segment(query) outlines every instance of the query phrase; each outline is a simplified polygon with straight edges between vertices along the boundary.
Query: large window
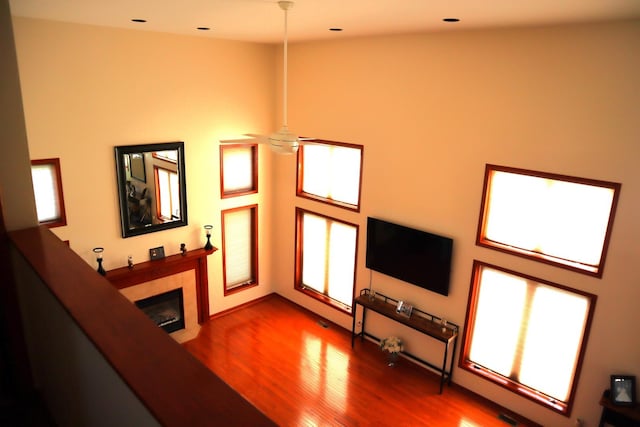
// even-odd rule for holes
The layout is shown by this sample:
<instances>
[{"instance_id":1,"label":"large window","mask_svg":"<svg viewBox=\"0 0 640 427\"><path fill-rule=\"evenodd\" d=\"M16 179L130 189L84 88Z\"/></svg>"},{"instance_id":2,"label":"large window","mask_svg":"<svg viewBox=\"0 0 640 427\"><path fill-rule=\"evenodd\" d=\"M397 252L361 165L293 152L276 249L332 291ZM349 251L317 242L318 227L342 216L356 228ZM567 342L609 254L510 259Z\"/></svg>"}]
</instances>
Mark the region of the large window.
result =
<instances>
[{"instance_id":1,"label":"large window","mask_svg":"<svg viewBox=\"0 0 640 427\"><path fill-rule=\"evenodd\" d=\"M487 264L475 260L468 308L463 349L459 361L459 366L567 416L570 413L597 296Z\"/></svg>"},{"instance_id":2,"label":"large window","mask_svg":"<svg viewBox=\"0 0 640 427\"><path fill-rule=\"evenodd\" d=\"M485 176L483 200L477 238L477 244L531 258L598 277L602 275L618 197L621 184L503 167L487 164Z\"/></svg>"},{"instance_id":3,"label":"large window","mask_svg":"<svg viewBox=\"0 0 640 427\"><path fill-rule=\"evenodd\" d=\"M297 195L354 210L359 211L360 207L360 198L362 157L363 147L359 145L339 143L326 141L314 141L314 143L301 146L298 153Z\"/></svg>"},{"instance_id":4,"label":"large window","mask_svg":"<svg viewBox=\"0 0 640 427\"><path fill-rule=\"evenodd\" d=\"M31 168L38 222L50 228L67 225L61 177L60 162L58 158L52 158L50 159L39 159L31 161Z\"/></svg>"},{"instance_id":5,"label":"large window","mask_svg":"<svg viewBox=\"0 0 640 427\"><path fill-rule=\"evenodd\" d=\"M258 192L258 169L257 144L235 144L231 145L220 145L221 198L225 198L254 193Z\"/></svg>"},{"instance_id":6,"label":"large window","mask_svg":"<svg viewBox=\"0 0 640 427\"><path fill-rule=\"evenodd\" d=\"M356 250L358 231L358 226L341 221L336 219L297 208L296 213L296 245L295 288L340 310L351 313L355 279Z\"/></svg>"},{"instance_id":7,"label":"large window","mask_svg":"<svg viewBox=\"0 0 640 427\"><path fill-rule=\"evenodd\" d=\"M258 284L258 262L257 227L258 209L257 205L241 207L222 211L223 270L224 294L226 295Z\"/></svg>"}]
</instances>

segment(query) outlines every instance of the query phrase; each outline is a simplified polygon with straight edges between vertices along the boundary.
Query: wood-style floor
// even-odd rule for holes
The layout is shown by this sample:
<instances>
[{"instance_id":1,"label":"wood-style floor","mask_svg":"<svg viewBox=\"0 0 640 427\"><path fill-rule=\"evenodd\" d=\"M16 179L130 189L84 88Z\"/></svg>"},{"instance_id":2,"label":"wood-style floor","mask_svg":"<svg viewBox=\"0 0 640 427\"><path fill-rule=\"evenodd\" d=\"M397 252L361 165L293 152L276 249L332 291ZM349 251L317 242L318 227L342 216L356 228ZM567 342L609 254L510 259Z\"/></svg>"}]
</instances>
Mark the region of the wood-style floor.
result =
<instances>
[{"instance_id":1,"label":"wood-style floor","mask_svg":"<svg viewBox=\"0 0 640 427\"><path fill-rule=\"evenodd\" d=\"M456 385L446 386L442 395L438 394L440 377L402 358L395 367L387 366L385 356L373 342L357 340L352 350L350 331L328 322L279 296L273 295L252 304L213 319L204 324L197 338L184 344L184 347L277 424L284 426L413 426L505 427L510 425L499 418L501 410L487 401L471 394Z\"/></svg>"}]
</instances>

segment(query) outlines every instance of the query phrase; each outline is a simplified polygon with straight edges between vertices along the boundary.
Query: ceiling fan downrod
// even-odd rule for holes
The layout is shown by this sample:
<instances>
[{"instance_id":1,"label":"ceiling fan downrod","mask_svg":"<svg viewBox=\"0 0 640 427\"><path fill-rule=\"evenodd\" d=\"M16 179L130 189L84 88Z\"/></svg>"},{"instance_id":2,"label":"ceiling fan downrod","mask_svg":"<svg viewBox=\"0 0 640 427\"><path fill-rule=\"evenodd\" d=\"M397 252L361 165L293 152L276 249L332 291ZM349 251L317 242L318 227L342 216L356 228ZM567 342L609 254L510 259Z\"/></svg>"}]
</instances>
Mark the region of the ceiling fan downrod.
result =
<instances>
[{"instance_id":1,"label":"ceiling fan downrod","mask_svg":"<svg viewBox=\"0 0 640 427\"><path fill-rule=\"evenodd\" d=\"M283 126L279 131L269 136L269 141L273 150L280 153L289 154L295 153L298 149L299 142L297 136L291 133L288 129L288 41L288 12L294 5L294 1L279 1L278 5L284 12L285 17L284 22L283 62Z\"/></svg>"}]
</instances>

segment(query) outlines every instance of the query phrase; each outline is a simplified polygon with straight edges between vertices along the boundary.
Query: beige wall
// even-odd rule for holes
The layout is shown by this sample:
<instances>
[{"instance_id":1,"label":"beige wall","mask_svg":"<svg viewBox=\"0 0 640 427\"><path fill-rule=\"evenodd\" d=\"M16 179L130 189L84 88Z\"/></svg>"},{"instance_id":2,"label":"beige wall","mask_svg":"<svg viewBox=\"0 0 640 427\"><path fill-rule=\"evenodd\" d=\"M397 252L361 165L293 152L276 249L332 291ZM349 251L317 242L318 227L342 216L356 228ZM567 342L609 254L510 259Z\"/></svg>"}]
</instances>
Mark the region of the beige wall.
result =
<instances>
[{"instance_id":1,"label":"beige wall","mask_svg":"<svg viewBox=\"0 0 640 427\"><path fill-rule=\"evenodd\" d=\"M299 134L365 145L362 213L345 212L295 198L295 159L261 150L261 195L235 200L219 201L217 139L245 132L270 132L280 125L275 82L280 65L276 47L262 45L20 19L14 21L31 157L61 157L69 226L55 231L92 265L91 247L105 246L106 269L125 265L128 253L137 261L148 259L148 248L164 244L168 254L177 252L180 241L191 248L204 244L202 224L215 224L214 245L220 246L220 209L259 201L261 218L260 287L226 298L221 297L221 253L209 258L212 311L216 312L274 290L350 329L350 318L314 302L292 290L294 205L306 207L360 224L357 289L368 287L369 273L364 267L366 216L377 216L454 238L454 258L451 294L445 297L375 274L372 287L463 325L472 260L479 259L593 293L599 297L580 384L571 421L456 369L453 380L544 425L569 426L577 416L596 426L599 413L598 400L612 372L640 375L640 343L632 328L639 323L640 275L632 266L639 258L640 227L636 219L640 206L640 173L635 163L640 156L636 118L640 116L640 22L550 28L413 35L292 44L289 50L289 126ZM485 163L491 163L618 182L623 186L604 277L596 279L474 246ZM190 226L127 239L120 239L113 145L185 140ZM432 359L436 349L421 336L398 330L392 323L372 319L373 332L403 334L411 351Z\"/></svg>"},{"instance_id":2,"label":"beige wall","mask_svg":"<svg viewBox=\"0 0 640 427\"><path fill-rule=\"evenodd\" d=\"M8 2L3 0L0 4L0 146L4 155L0 157L0 199L2 203L5 226L9 230L14 230L36 225L37 221L31 178L28 147L20 88L20 80L16 60L16 51Z\"/></svg>"},{"instance_id":3,"label":"beige wall","mask_svg":"<svg viewBox=\"0 0 640 427\"><path fill-rule=\"evenodd\" d=\"M549 28L412 35L295 44L289 51L290 127L301 134L364 145L362 213L356 214L294 198L294 160L277 158L275 186L286 190L277 192L274 231L279 237L274 251L286 255L273 261L278 292L350 328L351 319L312 301L292 289L293 217L295 204L360 224L357 281L357 290L369 286L369 272L364 268L366 216L375 216L449 236L455 240L451 292L447 298L374 273L373 288L463 325L473 259L482 260L598 295L595 317L571 420L553 413L460 370L455 370L454 381L547 426L572 426L576 416L585 419L589 426L598 425L600 393L607 387L610 373L628 373L640 376L640 342L634 326L640 323L640 274L635 266L640 257L638 213L640 209L640 148L637 122L640 112L640 22ZM597 279L474 246L485 163L490 163L623 183L622 190L603 279ZM442 353L428 340L386 321L370 318L371 331L380 336L392 333L403 335L409 350L438 363ZM563 333L561 324L549 333Z\"/></svg>"},{"instance_id":4,"label":"beige wall","mask_svg":"<svg viewBox=\"0 0 640 427\"><path fill-rule=\"evenodd\" d=\"M104 265L107 270L126 265L128 255L132 255L135 263L149 260L149 248L164 246L166 255L178 253L181 242L189 249L201 248L206 241L202 225L214 224L212 244L221 248L220 209L260 202L262 242L269 242L269 188L264 182L270 171L270 153L262 149L259 195L220 201L219 164L219 139L239 136L243 132L264 133L275 127L275 46L68 24L20 18L15 18L14 23L31 158L60 157L68 226L54 229L59 237L70 240L70 247L90 264L95 265L92 247L104 246ZM173 141L185 142L189 226L125 239L121 238L116 181L114 146ZM222 255L219 251L209 257L210 308L215 312L271 292L268 282L239 296L222 298ZM265 262L261 274L267 277L269 263Z\"/></svg>"}]
</instances>

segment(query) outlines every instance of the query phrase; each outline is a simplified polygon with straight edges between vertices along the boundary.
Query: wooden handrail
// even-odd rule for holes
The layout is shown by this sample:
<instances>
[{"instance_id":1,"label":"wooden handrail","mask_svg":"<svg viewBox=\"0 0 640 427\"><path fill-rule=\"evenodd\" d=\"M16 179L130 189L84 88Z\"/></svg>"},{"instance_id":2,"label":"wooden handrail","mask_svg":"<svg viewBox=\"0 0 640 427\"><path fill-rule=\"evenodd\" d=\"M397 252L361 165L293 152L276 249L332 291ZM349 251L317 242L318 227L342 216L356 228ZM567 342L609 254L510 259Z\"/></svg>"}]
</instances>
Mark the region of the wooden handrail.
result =
<instances>
[{"instance_id":1,"label":"wooden handrail","mask_svg":"<svg viewBox=\"0 0 640 427\"><path fill-rule=\"evenodd\" d=\"M44 226L9 232L9 239L18 251L57 300L112 367L162 426L205 426L214 424L229 425L274 426L274 423L186 351L161 329L156 327L108 281L98 273Z\"/></svg>"}]
</instances>

